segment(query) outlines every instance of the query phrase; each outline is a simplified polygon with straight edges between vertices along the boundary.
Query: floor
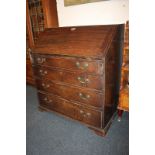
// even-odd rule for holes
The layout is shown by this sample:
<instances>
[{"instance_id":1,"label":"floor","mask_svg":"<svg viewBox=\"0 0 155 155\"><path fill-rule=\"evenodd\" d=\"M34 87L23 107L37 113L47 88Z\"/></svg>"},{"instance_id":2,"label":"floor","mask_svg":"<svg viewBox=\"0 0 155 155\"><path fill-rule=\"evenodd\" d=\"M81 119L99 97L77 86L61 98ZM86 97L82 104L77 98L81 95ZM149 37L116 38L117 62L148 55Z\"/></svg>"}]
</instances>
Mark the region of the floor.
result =
<instances>
[{"instance_id":1,"label":"floor","mask_svg":"<svg viewBox=\"0 0 155 155\"><path fill-rule=\"evenodd\" d=\"M26 139L27 143L27 155L128 155L129 153L129 114L124 112L121 122L118 122L116 117L110 128L106 136L107 137L100 137L95 134L85 126L81 124L71 120L61 117L57 114L46 112L42 112L38 111L38 101L37 96L36 89L30 86L27 86L27 93L26 97L27 103L27 135Z\"/></svg>"}]
</instances>

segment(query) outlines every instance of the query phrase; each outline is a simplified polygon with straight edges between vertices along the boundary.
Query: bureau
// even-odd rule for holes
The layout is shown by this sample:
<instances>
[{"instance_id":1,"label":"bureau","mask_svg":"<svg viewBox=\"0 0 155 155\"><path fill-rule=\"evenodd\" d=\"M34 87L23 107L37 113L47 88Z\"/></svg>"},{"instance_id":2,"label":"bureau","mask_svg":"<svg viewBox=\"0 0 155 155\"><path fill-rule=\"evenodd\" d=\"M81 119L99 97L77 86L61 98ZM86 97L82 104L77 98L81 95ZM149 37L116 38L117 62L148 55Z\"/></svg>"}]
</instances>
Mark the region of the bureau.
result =
<instances>
[{"instance_id":1,"label":"bureau","mask_svg":"<svg viewBox=\"0 0 155 155\"><path fill-rule=\"evenodd\" d=\"M108 25L104 26L95 26L73 27L54 28L46 29L40 35L36 43L34 48L31 49L31 59L38 92L39 104L40 109L58 113L83 123L93 130L99 135L104 136L106 133L115 115L117 108L117 104L119 88L120 68L120 55L122 38L121 40L122 25Z\"/></svg>"}]
</instances>

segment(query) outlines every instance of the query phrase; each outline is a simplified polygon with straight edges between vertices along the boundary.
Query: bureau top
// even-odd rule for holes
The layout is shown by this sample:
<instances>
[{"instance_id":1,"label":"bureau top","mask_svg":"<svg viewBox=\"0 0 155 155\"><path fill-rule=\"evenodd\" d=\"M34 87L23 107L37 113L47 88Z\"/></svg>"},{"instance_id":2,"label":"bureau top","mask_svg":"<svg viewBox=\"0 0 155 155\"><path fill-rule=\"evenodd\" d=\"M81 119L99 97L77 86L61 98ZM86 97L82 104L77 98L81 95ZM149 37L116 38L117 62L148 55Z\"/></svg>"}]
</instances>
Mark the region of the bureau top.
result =
<instances>
[{"instance_id":1,"label":"bureau top","mask_svg":"<svg viewBox=\"0 0 155 155\"><path fill-rule=\"evenodd\" d=\"M32 52L42 54L48 54L63 55L70 56L99 58L103 57L110 45L112 40L113 40L119 25L107 25L103 26L94 26L74 27L53 28L45 29L45 31L40 34L39 38L36 43L35 46L32 50Z\"/></svg>"}]
</instances>

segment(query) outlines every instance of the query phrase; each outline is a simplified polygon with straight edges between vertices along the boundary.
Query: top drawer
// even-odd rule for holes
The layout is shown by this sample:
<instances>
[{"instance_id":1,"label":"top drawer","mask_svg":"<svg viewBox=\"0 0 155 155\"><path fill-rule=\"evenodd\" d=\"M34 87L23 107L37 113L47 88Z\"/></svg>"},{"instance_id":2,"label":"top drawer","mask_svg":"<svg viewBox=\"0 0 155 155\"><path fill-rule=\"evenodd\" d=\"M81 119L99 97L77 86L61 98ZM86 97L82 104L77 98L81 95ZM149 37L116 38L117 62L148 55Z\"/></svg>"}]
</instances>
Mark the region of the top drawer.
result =
<instances>
[{"instance_id":1,"label":"top drawer","mask_svg":"<svg viewBox=\"0 0 155 155\"><path fill-rule=\"evenodd\" d=\"M103 67L104 65L102 60L90 60L81 58L71 57L66 57L50 55L41 55L35 54L33 55L34 63L35 64L37 65L50 66L54 68L59 68L68 70L72 70L76 71L85 72L92 74L103 74Z\"/></svg>"}]
</instances>

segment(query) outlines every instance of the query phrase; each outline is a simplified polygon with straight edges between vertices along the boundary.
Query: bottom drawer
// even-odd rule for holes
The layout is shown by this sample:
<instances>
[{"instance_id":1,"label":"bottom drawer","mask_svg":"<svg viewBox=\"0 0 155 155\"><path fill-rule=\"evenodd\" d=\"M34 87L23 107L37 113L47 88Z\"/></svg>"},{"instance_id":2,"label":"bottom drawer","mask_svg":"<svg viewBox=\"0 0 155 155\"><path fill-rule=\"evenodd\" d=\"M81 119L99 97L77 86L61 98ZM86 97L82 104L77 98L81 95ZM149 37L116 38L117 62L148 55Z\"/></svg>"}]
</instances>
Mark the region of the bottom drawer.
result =
<instances>
[{"instance_id":1,"label":"bottom drawer","mask_svg":"<svg viewBox=\"0 0 155 155\"><path fill-rule=\"evenodd\" d=\"M66 101L56 96L52 95L48 95L40 93L38 93L40 101L40 105L50 110L53 110L60 113L75 119L75 108L73 104L66 103Z\"/></svg>"},{"instance_id":2,"label":"bottom drawer","mask_svg":"<svg viewBox=\"0 0 155 155\"><path fill-rule=\"evenodd\" d=\"M100 111L94 110L86 107L84 106L79 105L79 104L68 101L65 100L57 96L53 95L49 94L51 95L44 94L39 92L38 94L39 96L40 101L40 105L50 110L53 110L60 113L70 117L74 119L78 120L86 124L100 128L101 128L101 126L102 118L101 120L102 112Z\"/></svg>"},{"instance_id":3,"label":"bottom drawer","mask_svg":"<svg viewBox=\"0 0 155 155\"><path fill-rule=\"evenodd\" d=\"M77 117L78 120L90 125L100 128L101 128L101 127L102 118L101 120L102 112L96 110L90 109L80 105L76 105L76 109Z\"/></svg>"}]
</instances>

